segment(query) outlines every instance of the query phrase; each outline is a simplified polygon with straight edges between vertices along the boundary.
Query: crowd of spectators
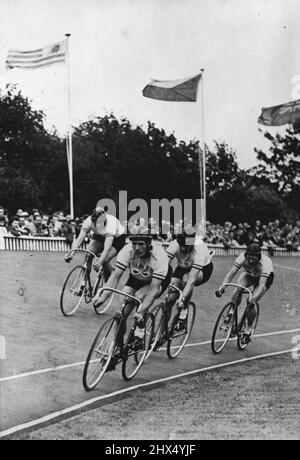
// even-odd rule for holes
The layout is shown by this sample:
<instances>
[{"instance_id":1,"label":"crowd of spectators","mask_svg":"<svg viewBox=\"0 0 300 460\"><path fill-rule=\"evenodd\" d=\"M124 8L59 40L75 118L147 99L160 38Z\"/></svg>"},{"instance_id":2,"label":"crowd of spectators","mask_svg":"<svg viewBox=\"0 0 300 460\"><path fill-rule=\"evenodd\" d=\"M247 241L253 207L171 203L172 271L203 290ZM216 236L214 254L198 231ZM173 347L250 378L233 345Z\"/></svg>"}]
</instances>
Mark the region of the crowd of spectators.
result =
<instances>
[{"instance_id":1,"label":"crowd of spectators","mask_svg":"<svg viewBox=\"0 0 300 460\"><path fill-rule=\"evenodd\" d=\"M18 237L22 236L41 237L60 237L65 238L66 242L70 245L72 244L74 238L79 234L80 228L80 219L71 219L70 215L65 216L63 211L59 211L50 215L44 213L35 208L29 213L20 209L16 213L16 214L8 218L2 205L0 207L0 235L6 234Z\"/></svg>"},{"instance_id":2,"label":"crowd of spectators","mask_svg":"<svg viewBox=\"0 0 300 460\"><path fill-rule=\"evenodd\" d=\"M257 242L262 247L269 250L270 254L276 248L282 248L292 251L300 251L300 220L297 220L294 225L280 222L279 220L265 224L258 219L253 226L246 222L235 224L226 221L223 225L207 222L205 242L221 246L227 249L242 246L246 246L252 242ZM44 213L37 209L33 209L30 213L19 208L14 216L8 217L3 206L0 206L0 235L9 234L18 237L25 235L35 237L60 237L65 238L66 242L71 245L73 241L79 234L82 223L87 215L72 220L70 215L65 215L63 211L58 211L50 215ZM159 235L160 241L170 241L174 236L174 230L170 229L170 231ZM169 223L164 220L164 224Z\"/></svg>"}]
</instances>

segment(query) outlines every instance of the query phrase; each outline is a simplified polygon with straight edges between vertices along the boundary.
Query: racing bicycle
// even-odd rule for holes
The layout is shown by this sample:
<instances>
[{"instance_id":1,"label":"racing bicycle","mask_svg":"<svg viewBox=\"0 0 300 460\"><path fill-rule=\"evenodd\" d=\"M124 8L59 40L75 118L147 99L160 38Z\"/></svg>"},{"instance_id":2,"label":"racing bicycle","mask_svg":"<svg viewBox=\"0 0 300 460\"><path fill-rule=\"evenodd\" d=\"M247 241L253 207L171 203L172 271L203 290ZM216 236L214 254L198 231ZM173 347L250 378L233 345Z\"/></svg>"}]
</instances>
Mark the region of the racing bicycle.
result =
<instances>
[{"instance_id":1,"label":"racing bicycle","mask_svg":"<svg viewBox=\"0 0 300 460\"><path fill-rule=\"evenodd\" d=\"M171 283L168 287L164 301L154 307L152 313L155 320L155 330L150 348L146 358L148 358L153 351L157 351L165 344L167 345L166 349L168 358L173 359L178 357L187 342L192 330L195 320L196 308L194 303L190 301L187 307L187 316L185 320L180 320L180 309L177 309L169 327L168 323L169 313L173 305L170 305L169 298L170 295L176 293L178 297L177 301L180 302L182 299L183 292L176 286Z\"/></svg>"},{"instance_id":2,"label":"racing bicycle","mask_svg":"<svg viewBox=\"0 0 300 460\"><path fill-rule=\"evenodd\" d=\"M244 286L233 283L227 283L221 286L222 290L230 286L238 288L236 299L236 301L231 301L224 306L219 315L214 327L211 343L211 347L214 354L219 354L225 347L230 339L237 337L237 345L240 350L244 350L247 346L255 332L259 316L259 307L258 303L255 303L255 319L251 328L250 336L244 333L245 328L247 325L247 316L248 304L251 303L252 298L252 294L250 290ZM247 304L239 320L239 316L238 311L244 294L248 294ZM219 291L216 291L216 295L220 297Z\"/></svg>"},{"instance_id":3,"label":"racing bicycle","mask_svg":"<svg viewBox=\"0 0 300 460\"><path fill-rule=\"evenodd\" d=\"M137 298L122 291L108 287L104 287L101 291L109 291L119 294L124 297L121 308L114 316L103 323L95 337L90 349L85 363L82 382L85 390L90 391L96 387L104 376L106 372L115 370L116 366L122 362L122 376L125 381L129 381L137 374L143 363L150 347L154 330L154 316L149 312L145 318L143 341L136 341L135 331L137 326L137 321L134 314L133 324L129 330L129 332L124 334L126 322L129 320L124 315L125 308L130 301L134 301L134 305L136 309L136 313L139 313L142 301Z\"/></svg>"},{"instance_id":4,"label":"racing bicycle","mask_svg":"<svg viewBox=\"0 0 300 460\"><path fill-rule=\"evenodd\" d=\"M97 290L104 285L105 281L103 268L101 267L97 274L94 283L91 276L92 266L92 261L97 258L96 254L87 249L74 249L69 252L68 255L79 253L84 253L86 257L83 263L77 265L71 270L67 276L63 286L60 298L60 307L61 311L64 316L72 316L78 309L83 299L87 305L90 303L97 292ZM94 308L95 312L100 315L106 312L110 306L113 296L111 296L101 309Z\"/></svg>"}]
</instances>

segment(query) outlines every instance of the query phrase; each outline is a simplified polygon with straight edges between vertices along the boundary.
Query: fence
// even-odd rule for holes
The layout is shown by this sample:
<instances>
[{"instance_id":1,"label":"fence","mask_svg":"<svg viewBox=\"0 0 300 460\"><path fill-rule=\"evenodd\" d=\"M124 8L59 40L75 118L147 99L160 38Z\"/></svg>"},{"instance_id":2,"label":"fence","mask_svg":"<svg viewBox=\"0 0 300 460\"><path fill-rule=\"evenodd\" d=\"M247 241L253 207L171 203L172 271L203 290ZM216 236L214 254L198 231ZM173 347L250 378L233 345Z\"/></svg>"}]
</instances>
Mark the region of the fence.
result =
<instances>
[{"instance_id":1,"label":"fence","mask_svg":"<svg viewBox=\"0 0 300 460\"><path fill-rule=\"evenodd\" d=\"M33 251L56 252L66 252L71 248L66 242L64 238L48 238L24 236L20 237L16 237L8 235L0 235L0 250L15 251ZM210 248L214 250L216 256L237 256L246 249L244 247L237 247L226 249L221 245L209 245ZM274 256L300 256L300 251L288 251L283 248L274 248L273 253ZM268 254L268 250L263 248L263 253ZM162 243L165 248L169 243Z\"/></svg>"}]
</instances>

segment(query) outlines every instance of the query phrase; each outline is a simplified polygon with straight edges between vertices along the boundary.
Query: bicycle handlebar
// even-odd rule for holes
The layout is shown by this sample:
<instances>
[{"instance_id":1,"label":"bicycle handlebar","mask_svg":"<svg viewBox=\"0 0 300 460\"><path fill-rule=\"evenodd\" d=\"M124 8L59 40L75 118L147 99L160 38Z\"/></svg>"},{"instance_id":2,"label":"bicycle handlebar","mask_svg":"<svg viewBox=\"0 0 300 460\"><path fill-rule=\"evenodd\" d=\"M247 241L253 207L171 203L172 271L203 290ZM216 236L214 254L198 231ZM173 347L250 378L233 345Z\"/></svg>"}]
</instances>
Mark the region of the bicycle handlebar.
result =
<instances>
[{"instance_id":1,"label":"bicycle handlebar","mask_svg":"<svg viewBox=\"0 0 300 460\"><path fill-rule=\"evenodd\" d=\"M77 248L78 249L73 249L68 252L68 255L72 255L70 254L77 252L82 252L87 253L91 255L96 258L97 257L96 254L91 251L87 249L83 249Z\"/></svg>"},{"instance_id":2,"label":"bicycle handlebar","mask_svg":"<svg viewBox=\"0 0 300 460\"><path fill-rule=\"evenodd\" d=\"M226 283L222 285L220 289L224 289L229 286L236 287L244 291L243 293L248 293L249 295L249 299L250 303L252 299L252 294L250 290L246 287L236 283ZM219 292L218 290L217 292Z\"/></svg>"},{"instance_id":3,"label":"bicycle handlebar","mask_svg":"<svg viewBox=\"0 0 300 460\"><path fill-rule=\"evenodd\" d=\"M181 289L180 289L176 286L172 284L169 284L168 288L170 288L170 287L176 290L179 294L179 299L177 300L182 301L183 295L183 293Z\"/></svg>"},{"instance_id":4,"label":"bicycle handlebar","mask_svg":"<svg viewBox=\"0 0 300 460\"><path fill-rule=\"evenodd\" d=\"M139 303L139 307L141 305L142 301L139 299L129 294L125 293L122 291L113 288L105 287L104 287L99 290L99 295L101 295L103 291L108 291L116 293L132 299Z\"/></svg>"}]
</instances>

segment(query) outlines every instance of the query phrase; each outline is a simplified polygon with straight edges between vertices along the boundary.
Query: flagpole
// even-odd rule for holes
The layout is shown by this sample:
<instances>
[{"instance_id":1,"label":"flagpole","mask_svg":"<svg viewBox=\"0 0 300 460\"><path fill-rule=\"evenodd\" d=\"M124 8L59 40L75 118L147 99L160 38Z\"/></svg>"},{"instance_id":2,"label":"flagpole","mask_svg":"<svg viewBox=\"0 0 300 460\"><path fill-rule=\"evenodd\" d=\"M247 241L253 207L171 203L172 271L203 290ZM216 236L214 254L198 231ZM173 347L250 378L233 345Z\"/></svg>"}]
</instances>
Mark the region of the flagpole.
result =
<instances>
[{"instance_id":1,"label":"flagpole","mask_svg":"<svg viewBox=\"0 0 300 460\"><path fill-rule=\"evenodd\" d=\"M205 237L206 231L206 156L205 135L204 112L204 79L203 77L204 69L200 69L202 73L201 78L201 129L202 147L202 151L199 147L199 172L200 186L201 206L202 210L201 217L201 222L203 237Z\"/></svg>"},{"instance_id":2,"label":"flagpole","mask_svg":"<svg viewBox=\"0 0 300 460\"><path fill-rule=\"evenodd\" d=\"M73 188L73 161L72 142L72 138L71 115L71 109L70 86L70 70L69 47L69 37L72 35L68 33L65 34L66 38L66 51L67 73L67 96L68 124L67 147L68 168L69 172L70 199L70 213L72 220L74 217L74 211Z\"/></svg>"}]
</instances>

